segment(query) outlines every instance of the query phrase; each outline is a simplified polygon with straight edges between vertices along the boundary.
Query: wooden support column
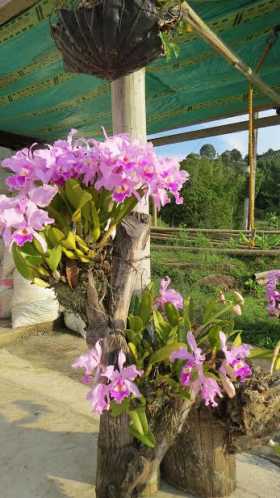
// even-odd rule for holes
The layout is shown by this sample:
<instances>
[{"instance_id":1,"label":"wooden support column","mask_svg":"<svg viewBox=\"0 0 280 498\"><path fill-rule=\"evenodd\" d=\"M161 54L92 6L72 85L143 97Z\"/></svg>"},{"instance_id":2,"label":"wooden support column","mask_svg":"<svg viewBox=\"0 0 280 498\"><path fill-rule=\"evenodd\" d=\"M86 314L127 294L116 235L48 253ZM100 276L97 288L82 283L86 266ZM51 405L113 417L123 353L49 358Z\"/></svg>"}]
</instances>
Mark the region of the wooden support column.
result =
<instances>
[{"instance_id":1,"label":"wooden support column","mask_svg":"<svg viewBox=\"0 0 280 498\"><path fill-rule=\"evenodd\" d=\"M146 124L145 80L145 67L135 72L112 82L111 90L112 98L112 114L113 130L114 134L122 133L126 133L133 137L146 142L147 133ZM140 291L149 283L151 274L150 267L150 243L148 240L146 246L143 250L142 254L137 256L140 260L139 264L140 268L136 290ZM136 211L142 213L149 214L149 204L147 196L137 206Z\"/></svg>"},{"instance_id":2,"label":"wooden support column","mask_svg":"<svg viewBox=\"0 0 280 498\"><path fill-rule=\"evenodd\" d=\"M113 134L125 133L146 143L146 115L145 92L145 67L129 75L112 82L112 112ZM150 267L150 237L148 236L142 245L134 253L135 266L137 269L137 275L135 285L135 291L140 292L150 281L151 274ZM117 455L124 451L129 445L129 439L123 445L123 439L119 439L112 436L107 442L108 443L105 449L105 455L110 447L110 452ZM145 496L150 496L158 491L159 483L159 470L155 469L150 479L148 479L142 493ZM146 196L137 206L135 211L143 214L145 218L149 213L149 200ZM107 420L107 425L114 431L124 432L124 437L126 436L125 431L128 421L121 426L117 427L113 418L109 417L109 423ZM100 431L105 434L106 430L106 422L103 417L101 421ZM103 458L99 458L100 463ZM132 273L134 268L131 268ZM100 454L102 454L101 448Z\"/></svg>"},{"instance_id":3,"label":"wooden support column","mask_svg":"<svg viewBox=\"0 0 280 498\"><path fill-rule=\"evenodd\" d=\"M257 143L258 133L255 127L255 120L258 119L258 113L254 113L253 106L253 87L250 85L249 89L248 100L249 125L248 148L248 203L247 220L246 229L250 230L251 234L252 245L254 245L255 223L255 209L256 187L257 154Z\"/></svg>"}]
</instances>

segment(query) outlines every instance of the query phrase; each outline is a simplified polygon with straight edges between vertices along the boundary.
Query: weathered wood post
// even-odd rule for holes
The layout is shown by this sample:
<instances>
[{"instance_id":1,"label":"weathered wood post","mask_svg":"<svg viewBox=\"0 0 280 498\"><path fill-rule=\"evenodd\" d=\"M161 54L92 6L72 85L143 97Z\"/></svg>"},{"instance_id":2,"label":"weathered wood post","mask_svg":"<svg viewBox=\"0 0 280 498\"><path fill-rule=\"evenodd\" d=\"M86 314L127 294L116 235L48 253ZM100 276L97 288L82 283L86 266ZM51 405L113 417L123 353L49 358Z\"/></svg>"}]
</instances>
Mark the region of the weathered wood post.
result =
<instances>
[{"instance_id":1,"label":"weathered wood post","mask_svg":"<svg viewBox=\"0 0 280 498\"><path fill-rule=\"evenodd\" d=\"M174 444L167 453L162 463L163 477L172 485L189 493L202 498L210 498L228 496L234 491L236 484L235 454L249 450L255 447L267 444L269 440L280 428L280 375L272 376L256 368L251 379L240 385L236 395L233 399L225 398L216 409L208 409L204 407L194 407L184 425L183 431L177 437Z\"/></svg>"},{"instance_id":2,"label":"weathered wood post","mask_svg":"<svg viewBox=\"0 0 280 498\"><path fill-rule=\"evenodd\" d=\"M146 122L145 78L145 67L129 75L123 77L116 80L111 83L112 106L112 112L113 134L126 133L133 137L145 142L147 133ZM143 250L143 254L136 256L139 260L138 281L136 285L136 290L140 290L148 284L151 276L150 263L150 244L148 240L146 246ZM147 196L138 205L135 211L149 215L149 201Z\"/></svg>"},{"instance_id":3,"label":"weathered wood post","mask_svg":"<svg viewBox=\"0 0 280 498\"><path fill-rule=\"evenodd\" d=\"M122 133L126 133L135 138L146 141L146 116L145 93L145 67L129 75L118 79L112 82L111 86L112 90L112 112L113 130L114 134ZM127 430L128 422L127 414L117 420L106 414L101 417L99 444L99 450L97 478L97 489L102 479L102 474L109 473L105 466L110 463L102 457L102 453L107 454L113 452L121 458L126 458L128 466L130 458L126 456L130 452L131 440ZM151 274L150 267L150 242L148 237L143 245L134 255L137 268L137 274L135 286L135 292L140 291L149 283ZM159 473L155 471L143 491L143 495L150 496L158 490L159 480ZM145 218L149 216L149 202L147 196L138 205L136 209L140 217L144 216ZM103 483L100 487L104 488Z\"/></svg>"},{"instance_id":4,"label":"weathered wood post","mask_svg":"<svg viewBox=\"0 0 280 498\"><path fill-rule=\"evenodd\" d=\"M228 496L235 490L236 484L236 465L235 456L229 452L230 435L226 428L220 421L213 417L210 410L203 407L200 408L194 407L185 425L184 430L177 438L175 444L167 454L163 462L162 467L163 478L165 478L168 483L193 495L205 498L223 497Z\"/></svg>"}]
</instances>

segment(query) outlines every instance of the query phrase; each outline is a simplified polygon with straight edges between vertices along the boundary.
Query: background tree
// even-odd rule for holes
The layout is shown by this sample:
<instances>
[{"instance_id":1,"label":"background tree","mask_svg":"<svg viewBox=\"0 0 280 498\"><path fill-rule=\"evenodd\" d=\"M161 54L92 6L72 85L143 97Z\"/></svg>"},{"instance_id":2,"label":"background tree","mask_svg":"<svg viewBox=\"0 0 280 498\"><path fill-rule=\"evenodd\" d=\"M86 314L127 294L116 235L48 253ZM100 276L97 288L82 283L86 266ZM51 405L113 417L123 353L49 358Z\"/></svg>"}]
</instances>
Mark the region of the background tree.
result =
<instances>
[{"instance_id":1,"label":"background tree","mask_svg":"<svg viewBox=\"0 0 280 498\"><path fill-rule=\"evenodd\" d=\"M280 150L276 151L270 149L262 155L258 156L257 165L259 184L258 193L256 199L256 205L257 213L260 218L264 218L267 212L272 212L279 216L280 214L279 190L280 186Z\"/></svg>"},{"instance_id":2,"label":"background tree","mask_svg":"<svg viewBox=\"0 0 280 498\"><path fill-rule=\"evenodd\" d=\"M202 157L206 157L210 159L215 159L215 158L217 154L215 149L213 145L211 144L206 144L202 146L200 150L200 154Z\"/></svg>"},{"instance_id":3,"label":"background tree","mask_svg":"<svg viewBox=\"0 0 280 498\"><path fill-rule=\"evenodd\" d=\"M244 168L237 168L231 163L225 162L220 158L215 160L202 156L198 159L192 156L188 156L188 158L182 163L182 167L188 171L190 175L190 182L183 188L184 204L176 206L173 202L165 207L161 213L163 220L171 225L178 225L182 224L189 227L212 228L227 228L240 227L242 221L243 211L243 200L245 193L245 180Z\"/></svg>"}]
</instances>

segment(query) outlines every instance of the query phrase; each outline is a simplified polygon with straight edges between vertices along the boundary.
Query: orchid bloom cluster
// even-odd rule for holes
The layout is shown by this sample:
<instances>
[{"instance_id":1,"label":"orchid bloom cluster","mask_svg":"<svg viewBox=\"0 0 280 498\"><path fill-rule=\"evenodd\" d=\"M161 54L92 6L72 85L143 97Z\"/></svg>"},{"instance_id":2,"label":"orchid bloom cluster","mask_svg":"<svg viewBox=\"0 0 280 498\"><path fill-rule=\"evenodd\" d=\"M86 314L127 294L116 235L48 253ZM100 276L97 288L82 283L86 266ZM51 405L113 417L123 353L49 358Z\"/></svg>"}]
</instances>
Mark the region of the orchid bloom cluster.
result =
<instances>
[{"instance_id":1,"label":"orchid bloom cluster","mask_svg":"<svg viewBox=\"0 0 280 498\"><path fill-rule=\"evenodd\" d=\"M13 197L0 196L0 234L8 247L14 243L20 247L36 238L43 242L40 233L46 225L54 223L54 219L48 216L47 209L52 200L68 180L76 180L87 189L93 188L97 192L106 191L111 193L112 201L118 205L127 199L133 197L139 200L145 194L151 195L158 208L170 202L170 196L174 195L176 203L182 203L180 191L184 183L188 178L188 174L184 171L180 171L180 164L173 158L166 158L157 156L151 143L144 144L125 135L105 136L103 143L93 139L73 138L77 130L72 130L66 140L56 140L53 145L42 147L35 144L31 147L19 151L11 157L2 161L2 166L10 170L13 174L7 178L6 184Z\"/></svg>"},{"instance_id":2,"label":"orchid bloom cluster","mask_svg":"<svg viewBox=\"0 0 280 498\"><path fill-rule=\"evenodd\" d=\"M126 360L126 356L122 350L118 355L118 363L117 368L112 365L105 367L102 364L102 350L101 341L98 341L93 349L79 357L73 364L73 368L80 368L84 369L84 375L81 381L86 384L92 384L92 389L88 392L87 399L90 401L93 411L100 414L110 409L111 401L120 404L127 398L131 397L140 398L141 395L137 386L134 382L136 378L141 376L143 372L137 369L135 365L125 366Z\"/></svg>"},{"instance_id":3,"label":"orchid bloom cluster","mask_svg":"<svg viewBox=\"0 0 280 498\"><path fill-rule=\"evenodd\" d=\"M188 332L187 337L187 341L188 347L182 348L172 353L170 357L170 361L181 360L186 361L180 372L180 381L183 386L189 388L191 393L194 397L199 395L206 405L216 407L217 405L216 397L222 397L222 390L217 380L220 380L225 391L229 397L235 397L235 389L232 381L238 381L242 382L252 375L251 367L244 361L249 355L251 347L245 344L237 347L229 347L226 343L226 337L224 333L220 331L220 336L221 350L224 354L224 359L218 370L219 379L215 380L212 376L207 375L204 370L204 363L206 363L206 356L198 346L195 338L193 332Z\"/></svg>"},{"instance_id":4,"label":"orchid bloom cluster","mask_svg":"<svg viewBox=\"0 0 280 498\"><path fill-rule=\"evenodd\" d=\"M40 233L46 225L52 224L53 220L49 217L47 212L42 209L48 205L56 194L58 190L56 186L45 185L38 187L32 187L29 191L23 192L19 195L14 197L8 197L4 195L0 195L0 234L3 238L5 245L10 247L14 243L19 246L23 246L27 242L31 242L33 238L37 239L46 252L47 248L46 243Z\"/></svg>"},{"instance_id":5,"label":"orchid bloom cluster","mask_svg":"<svg viewBox=\"0 0 280 498\"><path fill-rule=\"evenodd\" d=\"M280 282L280 271L271 271L270 273L269 271L268 279L266 287L266 293L268 305L268 311L270 316L273 316L279 318L280 316L280 292L277 288L277 283Z\"/></svg>"},{"instance_id":6,"label":"orchid bloom cluster","mask_svg":"<svg viewBox=\"0 0 280 498\"><path fill-rule=\"evenodd\" d=\"M182 311L187 301L184 302L183 296L174 289L170 288L171 280L167 277L161 280L159 295L154 299L152 295L152 290L147 289L143 295L143 301L136 315L129 315L129 327L126 331L129 349L136 364L125 367L126 357L122 350L119 354L117 365L102 366L102 350L100 340L93 349L80 357L72 367L84 369L83 383L94 385L86 398L91 402L93 410L100 414L111 407L112 401L119 405L126 401L133 401L132 408L126 408L130 412L135 409L135 400L144 400L148 382L155 383L158 375L158 387L166 381L166 377L170 375L183 392L188 393L192 399L200 398L207 406L216 407L218 398L222 398L225 393L231 398L236 395L234 382L243 382L252 375L251 367L246 360L249 356L251 347L246 344L242 344L240 338L232 344L227 343L227 336L222 330L217 332L214 346L207 339L202 341L196 327L188 332L183 343L181 337L185 334L186 326ZM234 301L222 301L221 309L221 295L218 314L228 313L230 306L234 315L234 307L243 300L242 296L236 291ZM147 316L145 325L141 316ZM216 328L216 318L213 316L213 324ZM178 324L177 331L174 337L174 328ZM161 339L154 339L158 333ZM228 305L223 312L224 304ZM147 308L143 309L143 302ZM150 308L150 315L146 312Z\"/></svg>"}]
</instances>

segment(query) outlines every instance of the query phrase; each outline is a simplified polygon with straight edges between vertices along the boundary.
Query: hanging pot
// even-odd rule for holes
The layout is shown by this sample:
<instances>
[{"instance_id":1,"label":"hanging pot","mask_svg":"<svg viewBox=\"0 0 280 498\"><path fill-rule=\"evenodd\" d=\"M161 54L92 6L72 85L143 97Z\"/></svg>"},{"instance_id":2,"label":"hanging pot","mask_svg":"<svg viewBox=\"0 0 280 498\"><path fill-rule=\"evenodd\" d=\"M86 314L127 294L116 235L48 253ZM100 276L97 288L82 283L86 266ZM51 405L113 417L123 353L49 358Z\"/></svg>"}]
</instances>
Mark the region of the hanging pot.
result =
<instances>
[{"instance_id":1,"label":"hanging pot","mask_svg":"<svg viewBox=\"0 0 280 498\"><path fill-rule=\"evenodd\" d=\"M55 25L51 26L52 35L58 48L62 52L65 68L69 72L91 74L109 80L113 80L130 73L145 66L164 53L160 36L159 19L154 0L98 0L91 6L87 4L74 9L59 9L58 14L58 20Z\"/></svg>"}]
</instances>

